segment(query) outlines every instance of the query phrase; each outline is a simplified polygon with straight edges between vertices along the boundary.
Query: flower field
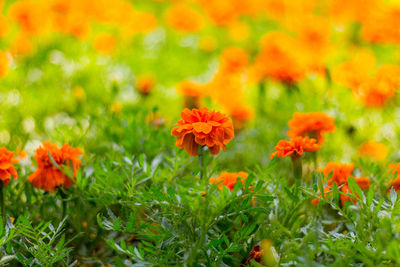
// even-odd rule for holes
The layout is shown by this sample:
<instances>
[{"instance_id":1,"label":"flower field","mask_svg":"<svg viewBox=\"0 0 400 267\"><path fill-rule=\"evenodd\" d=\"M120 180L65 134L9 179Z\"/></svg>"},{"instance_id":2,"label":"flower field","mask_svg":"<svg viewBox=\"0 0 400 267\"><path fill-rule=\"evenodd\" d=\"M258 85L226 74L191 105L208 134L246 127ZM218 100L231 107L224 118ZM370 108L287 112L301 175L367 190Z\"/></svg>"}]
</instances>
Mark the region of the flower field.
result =
<instances>
[{"instance_id":1,"label":"flower field","mask_svg":"<svg viewBox=\"0 0 400 267\"><path fill-rule=\"evenodd\" d=\"M316 266L400 266L400 151L400 2L395 0L0 0L0 266Z\"/></svg>"}]
</instances>

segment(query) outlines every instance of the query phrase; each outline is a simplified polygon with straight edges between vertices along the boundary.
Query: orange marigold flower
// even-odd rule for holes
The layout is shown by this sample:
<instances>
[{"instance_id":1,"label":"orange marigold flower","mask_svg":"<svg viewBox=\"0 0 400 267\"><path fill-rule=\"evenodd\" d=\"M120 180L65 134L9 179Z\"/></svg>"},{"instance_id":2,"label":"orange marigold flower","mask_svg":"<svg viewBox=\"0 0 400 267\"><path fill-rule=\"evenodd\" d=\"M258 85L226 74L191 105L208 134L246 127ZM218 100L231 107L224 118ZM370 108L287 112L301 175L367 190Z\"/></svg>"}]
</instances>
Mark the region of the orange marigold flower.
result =
<instances>
[{"instance_id":1,"label":"orange marigold flower","mask_svg":"<svg viewBox=\"0 0 400 267\"><path fill-rule=\"evenodd\" d=\"M398 177L394 179L389 181L390 185L387 191L387 193L389 193L391 188L393 187L393 189L397 192L399 192L400 188L400 177Z\"/></svg>"},{"instance_id":2,"label":"orange marigold flower","mask_svg":"<svg viewBox=\"0 0 400 267\"><path fill-rule=\"evenodd\" d=\"M204 94L204 87L201 85L195 82L191 81L184 81L178 85L177 90L179 93L185 97L185 101L184 106L188 108L199 108L200 104L200 99Z\"/></svg>"},{"instance_id":3,"label":"orange marigold flower","mask_svg":"<svg viewBox=\"0 0 400 267\"><path fill-rule=\"evenodd\" d=\"M116 41L114 36L110 34L106 33L102 33L98 35L97 35L94 41L94 46L97 51L103 54L108 55L112 54L114 50L116 45Z\"/></svg>"},{"instance_id":4,"label":"orange marigold flower","mask_svg":"<svg viewBox=\"0 0 400 267\"><path fill-rule=\"evenodd\" d=\"M192 8L186 5L182 4L176 4L167 10L166 17L168 24L172 27L178 30L188 32L195 32L200 30L204 27L204 23L203 16L199 12Z\"/></svg>"},{"instance_id":5,"label":"orange marigold flower","mask_svg":"<svg viewBox=\"0 0 400 267\"><path fill-rule=\"evenodd\" d=\"M362 144L359 149L359 153L360 155L374 158L377 160L381 160L385 158L387 156L388 150L388 148L383 144L372 140Z\"/></svg>"},{"instance_id":6,"label":"orange marigold flower","mask_svg":"<svg viewBox=\"0 0 400 267\"><path fill-rule=\"evenodd\" d=\"M315 206L317 206L321 200L322 196L322 193L321 195L320 193L319 198L315 198L310 202ZM328 194L331 190L331 187L330 186L326 186L325 188L324 186L324 194L325 196L327 192Z\"/></svg>"},{"instance_id":7,"label":"orange marigold flower","mask_svg":"<svg viewBox=\"0 0 400 267\"><path fill-rule=\"evenodd\" d=\"M294 157L300 157L303 153L304 152L312 152L318 150L321 146L317 144L317 140L312 138L298 136L288 141L286 140L280 140L275 148L276 151L271 154L270 157L271 159L275 157L285 157L289 156Z\"/></svg>"},{"instance_id":8,"label":"orange marigold flower","mask_svg":"<svg viewBox=\"0 0 400 267\"><path fill-rule=\"evenodd\" d=\"M395 176L400 177L400 163L390 163L389 166L390 169L392 170L391 173L397 175Z\"/></svg>"},{"instance_id":9,"label":"orange marigold flower","mask_svg":"<svg viewBox=\"0 0 400 267\"><path fill-rule=\"evenodd\" d=\"M362 83L357 89L353 91L356 97L362 101L365 105L370 106L383 106L395 95L396 87L390 82L388 80L376 77L374 77L369 79Z\"/></svg>"},{"instance_id":10,"label":"orange marigold flower","mask_svg":"<svg viewBox=\"0 0 400 267\"><path fill-rule=\"evenodd\" d=\"M136 83L136 87L140 94L141 94L144 96L149 95L151 92L154 86L155 82L154 77L150 75L145 75L140 77L139 77Z\"/></svg>"},{"instance_id":11,"label":"orange marigold flower","mask_svg":"<svg viewBox=\"0 0 400 267\"><path fill-rule=\"evenodd\" d=\"M360 188L363 189L368 189L370 186L370 179L366 177L355 177L354 179L357 183Z\"/></svg>"},{"instance_id":12,"label":"orange marigold flower","mask_svg":"<svg viewBox=\"0 0 400 267\"><path fill-rule=\"evenodd\" d=\"M251 265L251 260L253 260L259 263L262 263L262 258L263 250L262 250L260 245L259 244L255 244L249 254L249 256L245 263L245 265Z\"/></svg>"},{"instance_id":13,"label":"orange marigold flower","mask_svg":"<svg viewBox=\"0 0 400 267\"><path fill-rule=\"evenodd\" d=\"M194 156L198 155L198 145L203 146L208 146L209 150L212 155L217 155L221 149L226 150L226 145L234 136L234 131L232 121L230 118L219 112L209 110L205 107L201 107L203 108L190 110L186 108L181 112L182 119L177 122L171 132L172 135L177 137L176 146L179 148L184 148L189 155Z\"/></svg>"},{"instance_id":14,"label":"orange marigold flower","mask_svg":"<svg viewBox=\"0 0 400 267\"><path fill-rule=\"evenodd\" d=\"M9 68L9 60L6 53L0 51L0 77L1 77L5 76L8 72Z\"/></svg>"},{"instance_id":15,"label":"orange marigold flower","mask_svg":"<svg viewBox=\"0 0 400 267\"><path fill-rule=\"evenodd\" d=\"M322 112L313 112L309 113L294 113L293 118L288 122L289 127L289 131L287 132L287 136L292 138L298 136L309 136L315 138L317 138L319 143L323 144L323 135L328 132L333 132L336 127L334 121L332 117Z\"/></svg>"},{"instance_id":16,"label":"orange marigold flower","mask_svg":"<svg viewBox=\"0 0 400 267\"><path fill-rule=\"evenodd\" d=\"M351 177L354 168L354 164L348 164L332 162L328 162L324 169L319 169L320 173L321 172L326 176L332 173L332 175L328 181L328 185L324 188L324 192L329 192L331 189L334 182L340 188L339 190L344 193L350 194L351 192L348 185L348 178ZM358 185L362 189L368 189L370 186L370 179L365 177L354 177L354 179ZM357 203L355 199L351 199L349 196L341 194L340 198L342 205L351 200L353 203ZM315 199L311 201L316 206L320 200L319 199Z\"/></svg>"},{"instance_id":17,"label":"orange marigold flower","mask_svg":"<svg viewBox=\"0 0 400 267\"><path fill-rule=\"evenodd\" d=\"M354 164L353 163L349 164L332 162L328 162L325 167L318 170L321 172L327 177L331 172L333 174L332 175L328 181L328 183L330 183L335 182L338 186L347 183L347 178L351 176L352 173L354 168Z\"/></svg>"},{"instance_id":18,"label":"orange marigold flower","mask_svg":"<svg viewBox=\"0 0 400 267\"><path fill-rule=\"evenodd\" d=\"M374 54L370 50L364 49L353 53L355 54L353 58L335 67L332 72L332 77L333 81L340 85L353 89L357 89L361 84L363 82L369 78L373 69L376 67L376 60Z\"/></svg>"},{"instance_id":19,"label":"orange marigold flower","mask_svg":"<svg viewBox=\"0 0 400 267\"><path fill-rule=\"evenodd\" d=\"M8 183L9 184L11 176L15 178L15 179L19 177L13 165L14 164L18 162L18 160L14 158L13 159L14 153L15 152L8 151L5 147L1 147L0 150L0 179L5 187Z\"/></svg>"},{"instance_id":20,"label":"orange marigold flower","mask_svg":"<svg viewBox=\"0 0 400 267\"><path fill-rule=\"evenodd\" d=\"M226 172L222 172L220 176L216 178L213 177L209 180L211 184L218 184L219 182L219 189L222 189L224 185L225 186L231 191L233 191L235 185L238 181L238 179L243 183L248 177L248 173L244 172L240 171L242 172L234 173Z\"/></svg>"},{"instance_id":21,"label":"orange marigold flower","mask_svg":"<svg viewBox=\"0 0 400 267\"><path fill-rule=\"evenodd\" d=\"M238 73L243 71L248 64L249 58L248 60L248 55L246 51L240 48L236 47L230 47L225 49L222 53L221 60L221 71L224 73Z\"/></svg>"},{"instance_id":22,"label":"orange marigold flower","mask_svg":"<svg viewBox=\"0 0 400 267\"><path fill-rule=\"evenodd\" d=\"M297 49L299 45L297 41L289 35L281 32L271 32L262 38L261 50L260 53L256 56L254 64L252 68L253 75L256 80L262 80L268 77L270 77L287 84L292 84L301 80L307 74L306 63L303 53L298 53Z\"/></svg>"},{"instance_id":23,"label":"orange marigold flower","mask_svg":"<svg viewBox=\"0 0 400 267\"><path fill-rule=\"evenodd\" d=\"M392 163L388 165L391 170L390 173L395 174L396 178L389 181L390 185L387 191L389 193L392 186L397 193L400 189L400 163Z\"/></svg>"},{"instance_id":24,"label":"orange marigold flower","mask_svg":"<svg viewBox=\"0 0 400 267\"><path fill-rule=\"evenodd\" d=\"M82 151L78 148L73 148L66 144L65 144L60 148L55 144L48 142L44 142L41 147L38 148L34 157L37 163L37 170L28 177L28 180L37 188L45 190L50 192L54 192L56 188L62 186L66 189L75 182L67 176L62 170L64 168L71 170L74 177L76 176L77 172L81 165L81 161L78 156L82 154Z\"/></svg>"}]
</instances>

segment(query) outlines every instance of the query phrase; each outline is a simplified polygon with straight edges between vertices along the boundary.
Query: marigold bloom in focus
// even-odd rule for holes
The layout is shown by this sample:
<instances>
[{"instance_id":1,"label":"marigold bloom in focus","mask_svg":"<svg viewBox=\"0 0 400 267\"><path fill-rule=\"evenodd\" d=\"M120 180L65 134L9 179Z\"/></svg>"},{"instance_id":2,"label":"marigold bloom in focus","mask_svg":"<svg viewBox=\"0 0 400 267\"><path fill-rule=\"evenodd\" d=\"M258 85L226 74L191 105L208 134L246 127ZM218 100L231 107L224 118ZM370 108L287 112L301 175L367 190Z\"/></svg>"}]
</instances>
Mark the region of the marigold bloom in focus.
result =
<instances>
[{"instance_id":1,"label":"marigold bloom in focus","mask_svg":"<svg viewBox=\"0 0 400 267\"><path fill-rule=\"evenodd\" d=\"M2 181L3 185L4 186L5 186L10 183L10 178L12 177L16 179L18 178L18 175L13 165L19 161L13 157L15 152L8 151L5 147L1 147L0 150L0 180Z\"/></svg>"},{"instance_id":2,"label":"marigold bloom in focus","mask_svg":"<svg viewBox=\"0 0 400 267\"><path fill-rule=\"evenodd\" d=\"M203 16L199 12L192 8L186 5L182 4L176 4L167 10L166 17L168 24L172 27L178 30L188 32L195 32L200 30L203 28L204 24Z\"/></svg>"},{"instance_id":3,"label":"marigold bloom in focus","mask_svg":"<svg viewBox=\"0 0 400 267\"><path fill-rule=\"evenodd\" d=\"M275 157L285 157L289 156L294 157L300 157L303 153L304 152L312 152L318 150L321 146L317 144L317 140L312 138L298 136L288 141L286 140L280 140L275 148L276 151L271 154L270 157L271 159Z\"/></svg>"},{"instance_id":4,"label":"marigold bloom in focus","mask_svg":"<svg viewBox=\"0 0 400 267\"><path fill-rule=\"evenodd\" d=\"M226 145L234 136L234 131L232 121L230 118L219 112L209 110L205 107L201 107L203 108L190 110L186 108L181 112L182 119L177 122L171 132L172 135L177 137L176 146L181 149L184 148L189 155L194 156L198 155L198 145L203 146L208 146L209 150L212 155L217 155L221 149L226 150Z\"/></svg>"},{"instance_id":5,"label":"marigold bloom in focus","mask_svg":"<svg viewBox=\"0 0 400 267\"><path fill-rule=\"evenodd\" d=\"M362 144L359 149L359 154L363 156L366 156L374 158L377 160L381 160L385 158L386 157L388 152L388 148L383 144L375 141L376 140L372 140Z\"/></svg>"},{"instance_id":6,"label":"marigold bloom in focus","mask_svg":"<svg viewBox=\"0 0 400 267\"><path fill-rule=\"evenodd\" d=\"M235 185L238 181L238 179L243 183L246 181L244 180L248 178L248 173L244 172L233 173L227 172L222 172L220 176L216 178L213 177L209 180L211 184L218 184L219 182L219 189L222 189L224 185L225 186L231 191L233 191Z\"/></svg>"},{"instance_id":7,"label":"marigold bloom in focus","mask_svg":"<svg viewBox=\"0 0 400 267\"><path fill-rule=\"evenodd\" d=\"M41 147L38 148L34 157L37 163L37 170L28 177L28 180L37 188L45 190L45 191L54 192L56 188L62 186L66 189L75 182L62 171L65 168L72 171L72 175L75 177L81 165L81 161L78 156L82 154L82 151L78 148L73 148L66 144L65 144L60 148L55 144L48 142L44 142Z\"/></svg>"},{"instance_id":8,"label":"marigold bloom in focus","mask_svg":"<svg viewBox=\"0 0 400 267\"><path fill-rule=\"evenodd\" d=\"M287 136L292 138L298 136L309 136L318 139L318 142L322 144L324 139L323 140L323 135L328 132L333 132L336 128L334 121L332 117L322 112L314 112L310 113L294 113L293 118L289 121L288 126L289 124L289 129L287 133Z\"/></svg>"}]
</instances>

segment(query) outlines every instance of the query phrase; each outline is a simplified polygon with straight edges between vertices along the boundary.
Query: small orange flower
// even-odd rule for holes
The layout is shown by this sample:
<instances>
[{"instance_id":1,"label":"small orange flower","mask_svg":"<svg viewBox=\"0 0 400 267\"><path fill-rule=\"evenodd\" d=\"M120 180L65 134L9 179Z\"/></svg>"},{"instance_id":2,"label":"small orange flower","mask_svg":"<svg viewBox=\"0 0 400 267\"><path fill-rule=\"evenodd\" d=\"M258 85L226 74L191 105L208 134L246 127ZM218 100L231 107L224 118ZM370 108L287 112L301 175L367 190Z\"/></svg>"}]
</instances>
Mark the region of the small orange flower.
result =
<instances>
[{"instance_id":1,"label":"small orange flower","mask_svg":"<svg viewBox=\"0 0 400 267\"><path fill-rule=\"evenodd\" d=\"M294 38L287 34L280 32L271 32L263 37L260 52L256 57L255 62L252 68L254 79L259 80L263 80L269 77L287 84L293 84L301 80L306 74L306 63L303 57L303 54L298 52L298 42Z\"/></svg>"},{"instance_id":2,"label":"small orange flower","mask_svg":"<svg viewBox=\"0 0 400 267\"><path fill-rule=\"evenodd\" d=\"M351 177L354 168L354 164L348 164L332 162L328 162L324 169L319 169L320 173L321 172L326 176L332 173L332 175L328 181L328 185L324 188L324 192L330 191L334 183L340 188L339 190L344 193L351 194L350 189L348 185L348 178ZM365 177L354 177L354 179L358 185L362 189L368 189L370 186L370 179ZM356 199L352 199L346 195L340 194L340 199L343 206L347 201L351 201L356 204ZM315 206L319 203L320 199L316 198L311 201Z\"/></svg>"},{"instance_id":3,"label":"small orange flower","mask_svg":"<svg viewBox=\"0 0 400 267\"><path fill-rule=\"evenodd\" d=\"M141 94L144 96L146 96L150 94L154 86L155 82L154 78L150 75L146 75L138 78L136 85L136 87L140 94Z\"/></svg>"},{"instance_id":4,"label":"small orange flower","mask_svg":"<svg viewBox=\"0 0 400 267\"><path fill-rule=\"evenodd\" d=\"M102 33L98 35L97 35L95 40L94 42L94 46L97 51L103 54L108 55L112 54L114 50L116 45L116 41L114 36L110 34L106 33Z\"/></svg>"},{"instance_id":5,"label":"small orange flower","mask_svg":"<svg viewBox=\"0 0 400 267\"><path fill-rule=\"evenodd\" d=\"M388 165L391 170L391 172L389 173L395 174L396 178L389 181L390 185L387 191L389 193L392 186L397 193L400 189L400 163L392 163Z\"/></svg>"},{"instance_id":6,"label":"small orange flower","mask_svg":"<svg viewBox=\"0 0 400 267\"><path fill-rule=\"evenodd\" d=\"M298 136L309 136L315 138L317 138L319 143L322 144L324 139L323 140L323 135L328 132L333 132L336 127L334 121L332 117L322 112L314 112L310 113L294 113L293 118L288 122L289 127L289 131L287 132L287 136L292 138Z\"/></svg>"},{"instance_id":7,"label":"small orange flower","mask_svg":"<svg viewBox=\"0 0 400 267\"><path fill-rule=\"evenodd\" d=\"M234 136L234 131L232 121L230 118L219 112L209 110L205 107L201 107L203 108L190 110L186 108L181 112L182 119L177 122L171 132L172 135L177 137L176 146L181 149L184 148L189 155L196 156L197 154L198 145L203 146L208 146L209 150L212 155L217 155L221 149L226 150L226 145Z\"/></svg>"},{"instance_id":8,"label":"small orange flower","mask_svg":"<svg viewBox=\"0 0 400 267\"><path fill-rule=\"evenodd\" d=\"M362 144L359 149L359 154L363 156L371 157L377 160L381 160L385 158L387 156L388 150L388 148L383 144L372 140Z\"/></svg>"},{"instance_id":9,"label":"small orange flower","mask_svg":"<svg viewBox=\"0 0 400 267\"><path fill-rule=\"evenodd\" d=\"M332 175L328 181L329 185L333 182L334 182L339 186L345 183L347 183L347 178L351 176L352 173L354 168L354 164L353 163L349 164L332 162L328 162L325 167L318 170L321 172L327 177L331 172L333 174Z\"/></svg>"},{"instance_id":10,"label":"small orange flower","mask_svg":"<svg viewBox=\"0 0 400 267\"><path fill-rule=\"evenodd\" d=\"M44 142L41 147L38 148L34 157L37 163L38 169L28 177L28 180L37 188L45 190L50 192L54 192L56 188L62 186L66 189L75 182L67 176L61 169L65 168L72 171L75 178L77 172L81 165L81 162L78 156L82 154L82 151L78 148L73 148L66 144L65 144L60 148L55 144L48 142ZM58 166L53 165L55 161Z\"/></svg>"},{"instance_id":11,"label":"small orange flower","mask_svg":"<svg viewBox=\"0 0 400 267\"><path fill-rule=\"evenodd\" d=\"M312 138L298 136L288 141L286 140L280 140L275 148L276 151L271 154L270 157L271 159L275 157L285 157L289 156L294 157L300 157L303 153L304 152L312 152L318 150L321 146L317 144L317 140Z\"/></svg>"},{"instance_id":12,"label":"small orange flower","mask_svg":"<svg viewBox=\"0 0 400 267\"><path fill-rule=\"evenodd\" d=\"M228 74L235 73L239 73L243 71L248 64L249 58L247 57L249 57L246 51L238 47L229 47L224 50L221 57L221 71Z\"/></svg>"},{"instance_id":13,"label":"small orange flower","mask_svg":"<svg viewBox=\"0 0 400 267\"><path fill-rule=\"evenodd\" d=\"M204 26L204 21L203 16L199 12L192 8L186 5L182 4L176 4L167 10L166 17L168 24L172 27L178 30L186 32L195 32L201 30Z\"/></svg>"},{"instance_id":14,"label":"small orange flower","mask_svg":"<svg viewBox=\"0 0 400 267\"><path fill-rule=\"evenodd\" d=\"M9 68L9 60L7 56L7 54L2 51L0 51L0 77L1 77L5 76L8 72Z\"/></svg>"},{"instance_id":15,"label":"small orange flower","mask_svg":"<svg viewBox=\"0 0 400 267\"><path fill-rule=\"evenodd\" d=\"M259 263L262 263L262 257L263 251L260 245L259 244L255 244L249 254L249 256L245 263L245 265L251 265L251 260L253 260Z\"/></svg>"},{"instance_id":16,"label":"small orange flower","mask_svg":"<svg viewBox=\"0 0 400 267\"><path fill-rule=\"evenodd\" d=\"M4 186L5 186L10 183L10 179L12 175L16 180L18 177L18 175L13 165L14 164L18 162L18 160L12 157L14 156L14 152L8 151L5 147L1 147L0 150L0 180L2 181L3 185Z\"/></svg>"},{"instance_id":17,"label":"small orange flower","mask_svg":"<svg viewBox=\"0 0 400 267\"><path fill-rule=\"evenodd\" d=\"M388 80L376 77L372 77L362 83L358 88L353 91L356 97L366 105L375 107L384 105L395 95L396 87L390 82Z\"/></svg>"},{"instance_id":18,"label":"small orange flower","mask_svg":"<svg viewBox=\"0 0 400 267\"><path fill-rule=\"evenodd\" d=\"M248 173L244 172L233 173L227 172L222 172L220 176L216 178L213 177L209 180L211 184L218 184L219 182L219 189L223 190L222 189L224 185L225 186L231 191L233 191L235 185L238 181L238 179L243 183L248 177Z\"/></svg>"},{"instance_id":19,"label":"small orange flower","mask_svg":"<svg viewBox=\"0 0 400 267\"><path fill-rule=\"evenodd\" d=\"M185 97L185 101L184 106L188 108L199 108L200 103L200 99L204 94L204 87L201 85L195 82L191 81L184 81L178 85L177 90L179 93Z\"/></svg>"}]
</instances>

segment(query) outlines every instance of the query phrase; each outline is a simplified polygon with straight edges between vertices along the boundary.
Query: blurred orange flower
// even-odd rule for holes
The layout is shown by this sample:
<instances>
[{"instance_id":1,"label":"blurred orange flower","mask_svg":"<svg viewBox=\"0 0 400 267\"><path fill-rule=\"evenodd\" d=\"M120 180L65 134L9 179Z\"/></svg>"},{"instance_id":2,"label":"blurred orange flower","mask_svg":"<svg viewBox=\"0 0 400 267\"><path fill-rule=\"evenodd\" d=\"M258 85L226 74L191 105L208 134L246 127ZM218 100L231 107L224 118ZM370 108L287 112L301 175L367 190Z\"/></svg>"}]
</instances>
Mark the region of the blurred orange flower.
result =
<instances>
[{"instance_id":1,"label":"blurred orange flower","mask_svg":"<svg viewBox=\"0 0 400 267\"><path fill-rule=\"evenodd\" d=\"M75 177L81 165L81 161L78 156L82 154L82 151L78 148L73 148L66 144L65 144L60 148L55 144L48 142L44 142L41 147L38 148L34 157L37 163L37 170L28 177L28 180L37 188L45 190L45 191L54 192L56 188L62 186L66 189L75 182L63 172L64 168L72 171L72 175Z\"/></svg>"},{"instance_id":2,"label":"blurred orange flower","mask_svg":"<svg viewBox=\"0 0 400 267\"><path fill-rule=\"evenodd\" d=\"M234 136L234 131L231 119L223 114L219 112L209 110L205 107L201 107L203 108L190 110L186 108L181 112L182 119L177 122L171 132L172 135L177 137L176 146L181 149L184 148L189 155L194 156L198 155L198 145L203 146L208 146L209 150L212 155L217 155L221 149L226 150L226 145Z\"/></svg>"},{"instance_id":3,"label":"blurred orange flower","mask_svg":"<svg viewBox=\"0 0 400 267\"><path fill-rule=\"evenodd\" d=\"M303 54L298 52L298 42L288 34L280 32L270 32L263 37L261 43L261 52L256 56L254 64L252 67L253 76L259 81L269 77L288 84L292 84L301 80L306 74L306 63Z\"/></svg>"},{"instance_id":4,"label":"blurred orange flower","mask_svg":"<svg viewBox=\"0 0 400 267\"><path fill-rule=\"evenodd\" d=\"M331 174L333 175L327 180L328 185L324 188L324 192L330 191L334 182L338 186L340 191L344 193L351 193L347 183L349 176L350 178L354 168L354 164L349 164L330 162L326 164L325 168L319 169L320 173L321 171L327 178ZM366 189L370 187L370 179L365 177L354 177L354 179L358 185L362 189ZM343 206L346 202L351 200L353 203L357 203L355 199L350 199L350 197L345 195L340 194L340 199ZM318 198L311 201L315 205L319 204L320 199Z\"/></svg>"},{"instance_id":5,"label":"blurred orange flower","mask_svg":"<svg viewBox=\"0 0 400 267\"><path fill-rule=\"evenodd\" d=\"M116 41L114 36L108 33L99 33L101 34L97 35L94 41L94 46L97 51L103 54L110 55L114 50L116 45Z\"/></svg>"},{"instance_id":6,"label":"blurred orange flower","mask_svg":"<svg viewBox=\"0 0 400 267\"><path fill-rule=\"evenodd\" d=\"M203 16L199 12L192 8L184 4L175 4L166 11L166 18L169 25L174 28L181 31L188 32L193 32L200 31L204 26L204 21Z\"/></svg>"},{"instance_id":7,"label":"blurred orange flower","mask_svg":"<svg viewBox=\"0 0 400 267\"><path fill-rule=\"evenodd\" d=\"M247 52L241 48L237 47L229 47L224 49L221 56L221 66L220 71L227 74L235 73L239 73L243 71L247 67L249 59L248 56Z\"/></svg>"},{"instance_id":8,"label":"blurred orange flower","mask_svg":"<svg viewBox=\"0 0 400 267\"><path fill-rule=\"evenodd\" d=\"M294 157L300 157L303 153L304 152L312 152L318 150L321 146L317 144L317 140L312 138L306 137L297 136L288 141L286 140L280 140L275 148L276 151L271 154L270 157L271 159L275 157L285 157L289 156Z\"/></svg>"},{"instance_id":9,"label":"blurred orange flower","mask_svg":"<svg viewBox=\"0 0 400 267\"><path fill-rule=\"evenodd\" d=\"M328 132L333 132L336 128L334 121L332 117L322 112L312 112L310 113L294 113L293 118L289 121L288 126L289 124L289 129L287 133L287 136L292 138L298 136L309 136L317 139L320 144L324 142L323 135Z\"/></svg>"},{"instance_id":10,"label":"blurred orange flower","mask_svg":"<svg viewBox=\"0 0 400 267\"><path fill-rule=\"evenodd\" d=\"M140 77L139 77L137 81L135 86L139 93L145 96L150 94L154 86L155 82L155 80L153 76L151 75L144 75Z\"/></svg>"},{"instance_id":11,"label":"blurred orange flower","mask_svg":"<svg viewBox=\"0 0 400 267\"><path fill-rule=\"evenodd\" d=\"M395 174L395 179L393 179L389 180L390 185L387 191L389 193L391 188L393 187L393 189L397 192L399 192L400 188L400 163L392 163L388 165L391 170L391 172L389 173Z\"/></svg>"},{"instance_id":12,"label":"blurred orange flower","mask_svg":"<svg viewBox=\"0 0 400 267\"><path fill-rule=\"evenodd\" d=\"M351 59L335 67L332 72L332 77L333 81L340 85L345 86L352 89L357 89L360 85L363 82L369 78L373 70L376 66L376 60L374 55L370 50L364 49L355 53L355 56Z\"/></svg>"},{"instance_id":13,"label":"blurred orange flower","mask_svg":"<svg viewBox=\"0 0 400 267\"><path fill-rule=\"evenodd\" d=\"M184 96L185 100L184 107L191 109L194 108L199 108L200 106L200 100L203 95L204 97L204 87L201 85L195 82L191 81L183 81L178 85L177 90L180 94Z\"/></svg>"},{"instance_id":14,"label":"blurred orange flower","mask_svg":"<svg viewBox=\"0 0 400 267\"><path fill-rule=\"evenodd\" d=\"M209 180L211 184L217 184L219 183L218 187L222 190L223 186L225 186L231 191L233 191L235 185L238 181L238 179L243 183L248 177L248 173L244 172L240 171L242 172L233 173L227 172L222 172L220 176L216 178L213 177Z\"/></svg>"},{"instance_id":15,"label":"blurred orange flower","mask_svg":"<svg viewBox=\"0 0 400 267\"><path fill-rule=\"evenodd\" d=\"M8 72L9 68L9 59L6 53L2 51L0 51L0 77L1 77L5 76Z\"/></svg>"},{"instance_id":16,"label":"blurred orange flower","mask_svg":"<svg viewBox=\"0 0 400 267\"><path fill-rule=\"evenodd\" d=\"M385 158L386 157L388 152L388 148L383 144L375 141L376 140L372 140L362 144L359 149L359 154L363 156L366 156L374 158L377 160L381 160Z\"/></svg>"},{"instance_id":17,"label":"blurred orange flower","mask_svg":"<svg viewBox=\"0 0 400 267\"><path fill-rule=\"evenodd\" d=\"M388 81L384 79L380 79L375 77L369 79L362 83L358 88L353 91L356 97L366 105L376 107L385 105L395 94L397 88L393 84Z\"/></svg>"},{"instance_id":18,"label":"blurred orange flower","mask_svg":"<svg viewBox=\"0 0 400 267\"><path fill-rule=\"evenodd\" d=\"M335 182L338 186L343 184L347 182L347 178L351 176L352 173L354 168L354 164L346 164L344 163L328 162L324 168L317 170L321 172L326 176L324 177L328 177L328 175L332 173L332 175L328 181L329 184Z\"/></svg>"},{"instance_id":19,"label":"blurred orange flower","mask_svg":"<svg viewBox=\"0 0 400 267\"><path fill-rule=\"evenodd\" d=\"M19 161L18 159L13 158L14 154L14 152L8 151L5 147L1 147L0 150L0 179L3 185L4 186L5 186L10 183L10 178L13 177L16 179L18 178L18 175L13 165Z\"/></svg>"}]
</instances>

